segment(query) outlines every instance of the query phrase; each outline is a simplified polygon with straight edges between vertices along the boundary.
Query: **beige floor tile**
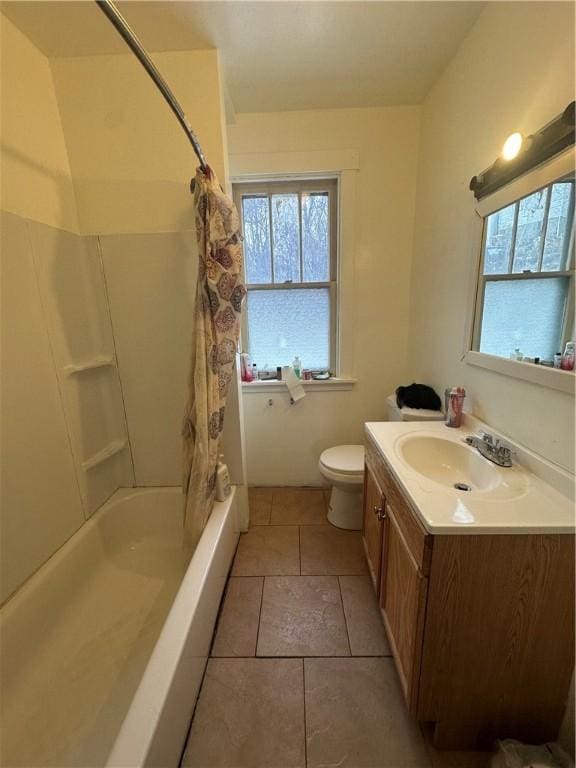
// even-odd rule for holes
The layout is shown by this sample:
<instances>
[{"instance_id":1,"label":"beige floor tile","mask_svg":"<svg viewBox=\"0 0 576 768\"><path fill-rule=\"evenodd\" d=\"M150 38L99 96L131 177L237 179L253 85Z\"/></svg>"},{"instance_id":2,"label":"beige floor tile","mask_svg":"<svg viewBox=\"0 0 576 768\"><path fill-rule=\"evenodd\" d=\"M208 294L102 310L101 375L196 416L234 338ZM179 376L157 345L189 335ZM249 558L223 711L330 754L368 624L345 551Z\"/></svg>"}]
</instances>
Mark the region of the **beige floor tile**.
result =
<instances>
[{"instance_id":1,"label":"beige floor tile","mask_svg":"<svg viewBox=\"0 0 576 768\"><path fill-rule=\"evenodd\" d=\"M270 524L270 519L272 503L272 494L273 492L271 488L257 488L255 487L248 490L249 498L250 520L250 526L261 525L266 525Z\"/></svg>"},{"instance_id":2,"label":"beige floor tile","mask_svg":"<svg viewBox=\"0 0 576 768\"><path fill-rule=\"evenodd\" d=\"M350 652L338 581L335 576L295 576L291 577L268 577L265 580L257 648L257 656L349 656Z\"/></svg>"},{"instance_id":3,"label":"beige floor tile","mask_svg":"<svg viewBox=\"0 0 576 768\"><path fill-rule=\"evenodd\" d=\"M429 723L421 726L426 746L431 762L432 768L489 768L492 755L492 752L468 751L444 751L435 749L432 745L433 730Z\"/></svg>"},{"instance_id":4,"label":"beige floor tile","mask_svg":"<svg viewBox=\"0 0 576 768\"><path fill-rule=\"evenodd\" d=\"M304 730L304 705L302 659L210 659L203 684L182 764L186 768L305 768Z\"/></svg>"},{"instance_id":5,"label":"beige floor tile","mask_svg":"<svg viewBox=\"0 0 576 768\"><path fill-rule=\"evenodd\" d=\"M299 553L299 535L297 526L256 526L241 535L232 571L232 576L296 575L300 574Z\"/></svg>"},{"instance_id":6,"label":"beige floor tile","mask_svg":"<svg viewBox=\"0 0 576 768\"><path fill-rule=\"evenodd\" d=\"M330 525L321 526L301 526L300 531L301 575L357 575L367 573L367 568L360 533L355 531L347 531L336 528Z\"/></svg>"},{"instance_id":7,"label":"beige floor tile","mask_svg":"<svg viewBox=\"0 0 576 768\"><path fill-rule=\"evenodd\" d=\"M296 525L327 524L327 509L322 489L290 488L280 488L274 490L272 502L271 525L287 525L292 524Z\"/></svg>"},{"instance_id":8,"label":"beige floor tile","mask_svg":"<svg viewBox=\"0 0 576 768\"><path fill-rule=\"evenodd\" d=\"M305 689L308 768L335 766L339 768L429 768L430 763L420 731L407 712L392 659L386 658L352 658L348 659L305 659Z\"/></svg>"},{"instance_id":9,"label":"beige floor tile","mask_svg":"<svg viewBox=\"0 0 576 768\"><path fill-rule=\"evenodd\" d=\"M352 655L357 656L375 656L392 655L386 636L377 600L371 580L367 574L363 576L340 576L339 578L345 616Z\"/></svg>"},{"instance_id":10,"label":"beige floor tile","mask_svg":"<svg viewBox=\"0 0 576 768\"><path fill-rule=\"evenodd\" d=\"M263 585L263 577L246 577L236 578L229 578L226 593L212 649L212 657L247 657L255 655Z\"/></svg>"}]
</instances>

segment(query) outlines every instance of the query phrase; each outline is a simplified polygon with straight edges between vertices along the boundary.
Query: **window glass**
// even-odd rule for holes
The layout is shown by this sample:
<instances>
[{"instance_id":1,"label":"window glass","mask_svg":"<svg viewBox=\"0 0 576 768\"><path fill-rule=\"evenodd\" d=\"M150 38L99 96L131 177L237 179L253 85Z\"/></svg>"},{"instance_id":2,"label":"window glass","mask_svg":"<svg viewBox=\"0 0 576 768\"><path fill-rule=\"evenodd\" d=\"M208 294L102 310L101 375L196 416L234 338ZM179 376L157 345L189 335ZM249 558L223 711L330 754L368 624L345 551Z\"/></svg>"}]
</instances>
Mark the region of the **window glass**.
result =
<instances>
[{"instance_id":1,"label":"window glass","mask_svg":"<svg viewBox=\"0 0 576 768\"><path fill-rule=\"evenodd\" d=\"M556 277L535 279L490 281L485 284L484 307L479 351L489 354L509 358L517 348L525 356L551 360L556 352L561 351L562 341L561 337L563 316L568 286L568 278Z\"/></svg>"},{"instance_id":2,"label":"window glass","mask_svg":"<svg viewBox=\"0 0 576 768\"><path fill-rule=\"evenodd\" d=\"M271 197L273 238L274 281L279 283L288 281L300 282L300 237L299 202L297 194L276 194Z\"/></svg>"},{"instance_id":3,"label":"window glass","mask_svg":"<svg viewBox=\"0 0 576 768\"><path fill-rule=\"evenodd\" d=\"M548 188L538 191L520 201L518 211L518 217L513 267L512 271L517 274L527 270L536 271L540 262L541 241L548 194Z\"/></svg>"},{"instance_id":4,"label":"window glass","mask_svg":"<svg viewBox=\"0 0 576 768\"><path fill-rule=\"evenodd\" d=\"M328 288L299 289L295 288L287 290L254 290L249 292L247 302L247 312L250 353L252 359L260 368L291 364L295 356L299 356L305 368L328 369L330 364L330 293Z\"/></svg>"},{"instance_id":5,"label":"window glass","mask_svg":"<svg viewBox=\"0 0 576 768\"><path fill-rule=\"evenodd\" d=\"M573 183L555 183L552 188L550 206L547 225L542 267L542 271L557 271L565 268L565 260L570 233L570 211L573 188Z\"/></svg>"},{"instance_id":6,"label":"window glass","mask_svg":"<svg viewBox=\"0 0 576 768\"><path fill-rule=\"evenodd\" d=\"M315 282L326 282L330 280L329 257L329 197L327 193L302 193L302 241L304 281Z\"/></svg>"},{"instance_id":7,"label":"window glass","mask_svg":"<svg viewBox=\"0 0 576 768\"><path fill-rule=\"evenodd\" d=\"M272 283L271 260L269 210L267 197L245 197L242 202L243 216L244 252L246 280L249 283Z\"/></svg>"},{"instance_id":8,"label":"window glass","mask_svg":"<svg viewBox=\"0 0 576 768\"><path fill-rule=\"evenodd\" d=\"M516 203L488 216L486 224L486 238L484 262L484 274L508 273L511 254Z\"/></svg>"}]
</instances>

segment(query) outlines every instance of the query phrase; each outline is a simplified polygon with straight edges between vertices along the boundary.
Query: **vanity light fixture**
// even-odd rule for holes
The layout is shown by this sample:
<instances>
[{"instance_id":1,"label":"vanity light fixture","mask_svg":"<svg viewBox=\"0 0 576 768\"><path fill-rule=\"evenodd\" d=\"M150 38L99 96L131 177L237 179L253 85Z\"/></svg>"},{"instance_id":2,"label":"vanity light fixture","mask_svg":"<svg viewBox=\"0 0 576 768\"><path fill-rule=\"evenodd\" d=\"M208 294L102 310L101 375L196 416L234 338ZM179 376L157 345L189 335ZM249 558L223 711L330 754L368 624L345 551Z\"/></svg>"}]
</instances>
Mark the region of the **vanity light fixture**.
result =
<instances>
[{"instance_id":1,"label":"vanity light fixture","mask_svg":"<svg viewBox=\"0 0 576 768\"><path fill-rule=\"evenodd\" d=\"M517 157L521 150L524 142L524 138L520 132L514 132L506 140L502 148L501 156L503 160L508 161L512 160Z\"/></svg>"},{"instance_id":2,"label":"vanity light fixture","mask_svg":"<svg viewBox=\"0 0 576 768\"><path fill-rule=\"evenodd\" d=\"M480 200L496 191L518 177L562 152L575 144L576 102L572 101L563 112L538 131L527 137L518 132L511 134L504 143L501 154L489 168L471 178L469 187L473 192L476 199Z\"/></svg>"}]
</instances>

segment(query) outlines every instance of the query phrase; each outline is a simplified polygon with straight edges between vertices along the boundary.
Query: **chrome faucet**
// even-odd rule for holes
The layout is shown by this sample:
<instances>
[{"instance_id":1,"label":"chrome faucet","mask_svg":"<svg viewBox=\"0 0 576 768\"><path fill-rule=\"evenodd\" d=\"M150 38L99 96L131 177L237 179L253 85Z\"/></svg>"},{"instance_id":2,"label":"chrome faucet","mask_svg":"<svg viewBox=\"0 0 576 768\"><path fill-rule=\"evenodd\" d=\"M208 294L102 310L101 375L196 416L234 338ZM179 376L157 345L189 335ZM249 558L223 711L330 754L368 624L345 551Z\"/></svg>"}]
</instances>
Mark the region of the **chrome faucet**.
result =
<instances>
[{"instance_id":1,"label":"chrome faucet","mask_svg":"<svg viewBox=\"0 0 576 768\"><path fill-rule=\"evenodd\" d=\"M488 433L480 432L478 436L469 436L464 439L466 443L476 448L481 455L497 465L501 467L512 467L512 456L513 452L509 446L501 442L499 439Z\"/></svg>"}]
</instances>

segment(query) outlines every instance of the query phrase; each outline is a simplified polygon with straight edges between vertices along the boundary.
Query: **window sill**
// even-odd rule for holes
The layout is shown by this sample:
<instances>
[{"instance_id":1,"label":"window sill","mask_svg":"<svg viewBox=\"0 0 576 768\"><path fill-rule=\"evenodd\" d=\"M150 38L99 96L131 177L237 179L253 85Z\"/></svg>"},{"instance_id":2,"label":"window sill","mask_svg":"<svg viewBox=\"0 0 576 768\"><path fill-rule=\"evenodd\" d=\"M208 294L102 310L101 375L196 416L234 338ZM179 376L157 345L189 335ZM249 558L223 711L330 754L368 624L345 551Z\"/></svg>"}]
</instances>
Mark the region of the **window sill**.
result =
<instances>
[{"instance_id":1,"label":"window sill","mask_svg":"<svg viewBox=\"0 0 576 768\"><path fill-rule=\"evenodd\" d=\"M310 380L308 381L301 381L305 391L309 392L330 391L340 391L351 390L354 386L357 380L350 378L340 378L334 377L330 379L321 381ZM282 391L287 391L286 384L284 381L273 380L267 381L242 382L242 389L243 393L257 394L258 393L270 393Z\"/></svg>"},{"instance_id":2,"label":"window sill","mask_svg":"<svg viewBox=\"0 0 576 768\"><path fill-rule=\"evenodd\" d=\"M574 371L567 371L499 357L475 351L468 351L465 356L466 363L475 366L490 370L500 374L519 379L560 391L573 394L576 381Z\"/></svg>"}]
</instances>

